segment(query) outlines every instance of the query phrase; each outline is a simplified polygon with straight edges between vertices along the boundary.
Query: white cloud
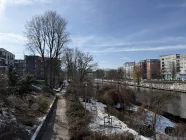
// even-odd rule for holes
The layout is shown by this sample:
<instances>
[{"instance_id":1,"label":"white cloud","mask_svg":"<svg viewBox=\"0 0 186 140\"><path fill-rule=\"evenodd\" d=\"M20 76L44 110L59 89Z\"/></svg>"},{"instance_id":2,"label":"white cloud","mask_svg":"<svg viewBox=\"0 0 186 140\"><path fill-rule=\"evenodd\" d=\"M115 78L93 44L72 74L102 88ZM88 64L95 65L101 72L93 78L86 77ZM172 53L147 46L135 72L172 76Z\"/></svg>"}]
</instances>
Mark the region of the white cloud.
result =
<instances>
[{"instance_id":1,"label":"white cloud","mask_svg":"<svg viewBox=\"0 0 186 140\"><path fill-rule=\"evenodd\" d=\"M0 32L0 40L3 42L20 43L22 43L20 42L25 43L26 39L25 37L19 34L10 33L6 33Z\"/></svg>"},{"instance_id":2,"label":"white cloud","mask_svg":"<svg viewBox=\"0 0 186 140\"><path fill-rule=\"evenodd\" d=\"M101 50L91 51L93 53L107 53L122 52L131 52L146 51L154 51L169 50L175 50L182 49L186 49L186 44L180 44L178 45L163 46L151 47L137 47L123 48L119 49L115 48L111 47L113 48L109 48Z\"/></svg>"},{"instance_id":3,"label":"white cloud","mask_svg":"<svg viewBox=\"0 0 186 140\"><path fill-rule=\"evenodd\" d=\"M186 37L182 36L172 36L158 39L152 40L135 41L135 39L131 40L128 40L128 37L120 38L108 37L104 37L92 35L89 36L76 36L72 37L72 41L73 41L70 45L70 46L75 47L83 48L88 50L93 49L100 48L104 49L103 48L110 50L111 49L115 49L115 47L116 47L120 48L129 46L128 47L133 45L134 46L141 46L156 45L156 47L159 43L159 45L164 44L185 44L186 42Z\"/></svg>"},{"instance_id":4,"label":"white cloud","mask_svg":"<svg viewBox=\"0 0 186 140\"><path fill-rule=\"evenodd\" d=\"M2 18L5 11L8 5L25 5L37 3L48 3L52 1L50 0L0 0L0 20Z\"/></svg>"}]
</instances>

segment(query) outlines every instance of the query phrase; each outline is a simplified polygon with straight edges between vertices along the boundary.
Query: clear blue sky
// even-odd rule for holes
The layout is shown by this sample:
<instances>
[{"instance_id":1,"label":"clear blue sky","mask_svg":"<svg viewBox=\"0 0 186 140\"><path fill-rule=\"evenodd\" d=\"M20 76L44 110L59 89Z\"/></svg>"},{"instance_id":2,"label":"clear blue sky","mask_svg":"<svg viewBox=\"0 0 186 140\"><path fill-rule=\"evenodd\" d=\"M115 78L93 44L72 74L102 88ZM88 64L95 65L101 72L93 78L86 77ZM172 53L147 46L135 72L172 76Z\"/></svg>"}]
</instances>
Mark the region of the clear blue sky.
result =
<instances>
[{"instance_id":1,"label":"clear blue sky","mask_svg":"<svg viewBox=\"0 0 186 140\"><path fill-rule=\"evenodd\" d=\"M69 44L69 47L78 47L84 51L89 52L94 55L96 63L97 61L100 67L105 68L115 68L123 65L124 62L129 61L137 61L152 58L159 58L159 55L177 53L186 53L186 0L0 0L0 46L12 52L16 55L16 58L23 58L23 55L27 53L25 49L25 38L23 33L25 29L25 25L26 21L36 14L41 14L47 10L55 10L68 20L68 30L71 34L71 38L73 42Z\"/></svg>"}]
</instances>

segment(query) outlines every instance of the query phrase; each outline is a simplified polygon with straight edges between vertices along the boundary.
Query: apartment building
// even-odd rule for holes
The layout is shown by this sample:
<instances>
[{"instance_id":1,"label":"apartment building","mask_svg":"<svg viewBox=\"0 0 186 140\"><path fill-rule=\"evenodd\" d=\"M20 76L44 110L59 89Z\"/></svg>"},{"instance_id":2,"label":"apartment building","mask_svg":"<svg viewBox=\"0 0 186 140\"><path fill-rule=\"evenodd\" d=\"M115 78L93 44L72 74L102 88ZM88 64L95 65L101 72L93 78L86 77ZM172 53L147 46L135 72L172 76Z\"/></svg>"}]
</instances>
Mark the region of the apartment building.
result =
<instances>
[{"instance_id":1,"label":"apartment building","mask_svg":"<svg viewBox=\"0 0 186 140\"><path fill-rule=\"evenodd\" d=\"M179 73L178 76L179 74L179 79L186 79L186 54L182 54L181 53L180 58L179 64L176 65L181 67L179 68L180 67L177 68Z\"/></svg>"},{"instance_id":2,"label":"apartment building","mask_svg":"<svg viewBox=\"0 0 186 140\"><path fill-rule=\"evenodd\" d=\"M146 60L147 70L147 79L159 79L160 77L160 60L158 59L148 59Z\"/></svg>"},{"instance_id":3,"label":"apartment building","mask_svg":"<svg viewBox=\"0 0 186 140\"><path fill-rule=\"evenodd\" d=\"M14 61L14 66L16 71L19 76L24 76L24 75L26 71L26 61L24 60L18 59Z\"/></svg>"},{"instance_id":4,"label":"apartment building","mask_svg":"<svg viewBox=\"0 0 186 140\"><path fill-rule=\"evenodd\" d=\"M147 79L147 60L141 60L138 64L140 70L142 75L142 79Z\"/></svg>"},{"instance_id":5,"label":"apartment building","mask_svg":"<svg viewBox=\"0 0 186 140\"><path fill-rule=\"evenodd\" d=\"M24 58L26 65L25 72L26 74L30 74L35 76L35 78L40 79L44 79L44 71L42 65L42 61L41 57L37 56L31 56L33 55L29 56L25 55L25 60Z\"/></svg>"},{"instance_id":6,"label":"apartment building","mask_svg":"<svg viewBox=\"0 0 186 140\"><path fill-rule=\"evenodd\" d=\"M8 51L3 48L0 48L0 66L3 66L1 67L5 66L6 67L11 64L13 65L14 63L15 55Z\"/></svg>"},{"instance_id":7,"label":"apartment building","mask_svg":"<svg viewBox=\"0 0 186 140\"><path fill-rule=\"evenodd\" d=\"M8 51L3 48L0 48L0 72L1 74L5 73L8 69L8 67L10 64L14 65L14 63L15 55Z\"/></svg>"},{"instance_id":8,"label":"apartment building","mask_svg":"<svg viewBox=\"0 0 186 140\"><path fill-rule=\"evenodd\" d=\"M161 64L160 62L161 71L163 79L169 80L174 79L178 79L182 78L180 76L180 72L182 73L182 77L184 76L185 72L184 72L186 68L186 59L184 55L176 54L171 54L169 55L164 55L160 56L160 58Z\"/></svg>"},{"instance_id":9,"label":"apartment building","mask_svg":"<svg viewBox=\"0 0 186 140\"><path fill-rule=\"evenodd\" d=\"M135 62L128 62L124 63L123 69L124 67L125 75L126 79L133 79L133 74L134 68L136 64Z\"/></svg>"}]
</instances>

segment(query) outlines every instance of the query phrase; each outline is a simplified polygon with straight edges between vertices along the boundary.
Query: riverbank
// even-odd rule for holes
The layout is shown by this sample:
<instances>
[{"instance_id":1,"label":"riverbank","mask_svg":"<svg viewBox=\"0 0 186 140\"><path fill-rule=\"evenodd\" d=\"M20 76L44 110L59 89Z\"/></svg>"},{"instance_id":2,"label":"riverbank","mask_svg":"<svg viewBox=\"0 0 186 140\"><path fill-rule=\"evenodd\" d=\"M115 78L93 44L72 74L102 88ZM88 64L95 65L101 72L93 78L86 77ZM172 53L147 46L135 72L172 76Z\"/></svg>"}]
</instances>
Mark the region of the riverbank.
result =
<instances>
[{"instance_id":1,"label":"riverbank","mask_svg":"<svg viewBox=\"0 0 186 140\"><path fill-rule=\"evenodd\" d=\"M162 81L142 81L139 85L135 82L131 81L125 81L123 82L119 82L119 84L127 84L128 86L132 86L146 88L161 90L167 91L178 92L182 93L186 93L186 83L182 82L174 82L174 83L167 81L168 82ZM112 83L118 84L118 82L117 81L105 80L101 81L103 80L96 79L96 82Z\"/></svg>"},{"instance_id":2,"label":"riverbank","mask_svg":"<svg viewBox=\"0 0 186 140\"><path fill-rule=\"evenodd\" d=\"M177 92L186 93L186 84L184 83L160 83L162 82L158 83L151 83L153 82L149 83L145 82L141 82L140 85L135 84L137 83L131 82L126 82L128 85L133 86L145 88L149 88L154 89L163 90Z\"/></svg>"}]
</instances>

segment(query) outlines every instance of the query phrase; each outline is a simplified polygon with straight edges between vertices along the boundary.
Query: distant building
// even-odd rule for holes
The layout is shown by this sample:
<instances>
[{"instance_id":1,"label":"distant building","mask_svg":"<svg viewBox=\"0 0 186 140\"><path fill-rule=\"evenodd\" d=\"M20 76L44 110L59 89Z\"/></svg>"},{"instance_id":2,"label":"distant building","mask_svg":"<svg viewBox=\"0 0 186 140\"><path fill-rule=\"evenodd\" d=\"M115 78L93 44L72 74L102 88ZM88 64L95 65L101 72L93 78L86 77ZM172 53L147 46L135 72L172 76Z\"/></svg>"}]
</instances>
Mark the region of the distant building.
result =
<instances>
[{"instance_id":1,"label":"distant building","mask_svg":"<svg viewBox=\"0 0 186 140\"><path fill-rule=\"evenodd\" d=\"M142 79L147 79L147 60L141 60L138 64L139 67L142 75Z\"/></svg>"},{"instance_id":2,"label":"distant building","mask_svg":"<svg viewBox=\"0 0 186 140\"><path fill-rule=\"evenodd\" d=\"M162 74L164 79L168 80L179 79L186 79L186 54L171 54L169 55L164 55L160 56L161 64L161 68Z\"/></svg>"},{"instance_id":3,"label":"distant building","mask_svg":"<svg viewBox=\"0 0 186 140\"><path fill-rule=\"evenodd\" d=\"M0 72L1 74L5 73L8 69L9 64L10 65L14 65L14 63L15 55L8 51L3 48L0 48Z\"/></svg>"},{"instance_id":4,"label":"distant building","mask_svg":"<svg viewBox=\"0 0 186 140\"><path fill-rule=\"evenodd\" d=\"M26 61L24 60L15 60L14 62L14 66L16 71L19 76L24 76L24 75L26 71Z\"/></svg>"},{"instance_id":5,"label":"distant building","mask_svg":"<svg viewBox=\"0 0 186 140\"><path fill-rule=\"evenodd\" d=\"M42 65L42 61L41 57L37 56L32 56L34 55L29 56L25 55L25 59L26 67L25 72L26 74L30 74L35 76L35 78L40 79L44 79L44 71Z\"/></svg>"},{"instance_id":6,"label":"distant building","mask_svg":"<svg viewBox=\"0 0 186 140\"><path fill-rule=\"evenodd\" d=\"M159 79L160 77L160 60L158 59L148 59L146 60L147 64L147 79Z\"/></svg>"},{"instance_id":7,"label":"distant building","mask_svg":"<svg viewBox=\"0 0 186 140\"><path fill-rule=\"evenodd\" d=\"M14 64L15 55L12 53L8 51L3 48L0 48L0 66L7 66L11 64L11 65L15 65Z\"/></svg>"},{"instance_id":8,"label":"distant building","mask_svg":"<svg viewBox=\"0 0 186 140\"><path fill-rule=\"evenodd\" d=\"M176 67L178 79L186 79L186 54L181 54L180 57L180 61L178 57Z\"/></svg>"},{"instance_id":9,"label":"distant building","mask_svg":"<svg viewBox=\"0 0 186 140\"><path fill-rule=\"evenodd\" d=\"M133 73L135 65L135 62L128 62L124 63L124 64L123 68L125 72L125 78L128 79L133 79Z\"/></svg>"}]
</instances>

